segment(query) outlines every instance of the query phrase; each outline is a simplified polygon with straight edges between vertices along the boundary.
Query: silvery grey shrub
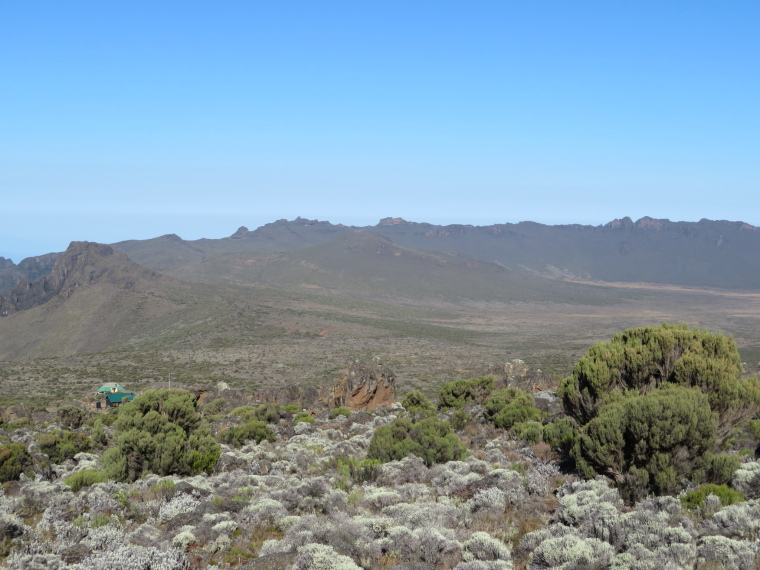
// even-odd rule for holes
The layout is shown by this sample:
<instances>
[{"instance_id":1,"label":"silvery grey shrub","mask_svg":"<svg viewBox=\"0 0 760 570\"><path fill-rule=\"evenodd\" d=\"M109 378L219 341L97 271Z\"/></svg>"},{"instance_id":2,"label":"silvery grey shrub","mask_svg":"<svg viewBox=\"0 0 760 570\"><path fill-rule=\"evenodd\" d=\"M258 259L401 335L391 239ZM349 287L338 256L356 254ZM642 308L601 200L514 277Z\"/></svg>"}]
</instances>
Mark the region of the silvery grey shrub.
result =
<instances>
[{"instance_id":1,"label":"silvery grey shrub","mask_svg":"<svg viewBox=\"0 0 760 570\"><path fill-rule=\"evenodd\" d=\"M540 544L547 540L559 538L572 535L579 536L577 529L568 526L561 523L556 523L524 535L519 544L519 550L530 553L536 550Z\"/></svg>"},{"instance_id":2,"label":"silvery grey shrub","mask_svg":"<svg viewBox=\"0 0 760 570\"><path fill-rule=\"evenodd\" d=\"M495 561L486 561L474 560L472 561L463 561L457 564L454 568L454 570L513 570L513 566L511 562L499 560Z\"/></svg>"},{"instance_id":3,"label":"silvery grey shrub","mask_svg":"<svg viewBox=\"0 0 760 570\"><path fill-rule=\"evenodd\" d=\"M287 510L281 502L268 497L262 497L252 502L244 508L241 518L241 520L248 524L257 525L268 523L277 526L278 522L288 514Z\"/></svg>"},{"instance_id":4,"label":"silvery grey shrub","mask_svg":"<svg viewBox=\"0 0 760 570\"><path fill-rule=\"evenodd\" d=\"M503 513L507 505L507 501L505 493L497 487L491 487L479 491L467 502L467 506L471 512L487 511L497 513Z\"/></svg>"},{"instance_id":5,"label":"silvery grey shrub","mask_svg":"<svg viewBox=\"0 0 760 570\"><path fill-rule=\"evenodd\" d=\"M428 481L430 470L426 467L423 459L415 455L409 455L402 459L382 464L379 468L378 484L385 486L395 487L409 483L423 483Z\"/></svg>"},{"instance_id":6,"label":"silvery grey shrub","mask_svg":"<svg viewBox=\"0 0 760 570\"><path fill-rule=\"evenodd\" d=\"M190 566L186 556L181 550L174 548L159 548L150 547L146 548L137 546L122 545L110 550L96 553L84 559L81 563L68 566L69 570L152 570L188 570Z\"/></svg>"},{"instance_id":7,"label":"silvery grey shrub","mask_svg":"<svg viewBox=\"0 0 760 570\"><path fill-rule=\"evenodd\" d=\"M296 560L293 566L293 570L361 570L361 567L354 563L352 559L338 553L328 545L320 544L308 544L298 548Z\"/></svg>"},{"instance_id":8,"label":"silvery grey shrub","mask_svg":"<svg viewBox=\"0 0 760 570\"><path fill-rule=\"evenodd\" d=\"M403 561L414 562L419 558L420 548L420 542L418 536L411 530L404 526L396 526L388 529L386 537L380 540L381 547L384 552L395 553Z\"/></svg>"},{"instance_id":9,"label":"silvery grey shrub","mask_svg":"<svg viewBox=\"0 0 760 570\"><path fill-rule=\"evenodd\" d=\"M537 495L543 495L550 491L553 485L553 481L560 473L559 467L555 462L543 461L536 459L531 463L526 474L527 484L526 488L530 494Z\"/></svg>"},{"instance_id":10,"label":"silvery grey shrub","mask_svg":"<svg viewBox=\"0 0 760 570\"><path fill-rule=\"evenodd\" d=\"M614 549L610 544L594 538L582 538L576 535L567 535L562 537L545 540L530 554L528 570L535 570L550 568L557 570L600 570L608 568L611 560L614 555Z\"/></svg>"},{"instance_id":11,"label":"silvery grey shrub","mask_svg":"<svg viewBox=\"0 0 760 570\"><path fill-rule=\"evenodd\" d=\"M451 532L445 532L449 529L440 529L433 526L426 526L414 530L413 532L419 541L422 560L430 564L438 566L448 559L457 558L461 555L462 545L454 539Z\"/></svg>"},{"instance_id":12,"label":"silvery grey shrub","mask_svg":"<svg viewBox=\"0 0 760 570\"><path fill-rule=\"evenodd\" d=\"M599 539L611 543L617 542L620 531L620 509L623 503L617 491L609 486L604 479L599 478L594 480L570 482L563 485L558 494L560 504L556 514L557 520L565 525L578 527L580 535Z\"/></svg>"},{"instance_id":13,"label":"silvery grey shrub","mask_svg":"<svg viewBox=\"0 0 760 570\"><path fill-rule=\"evenodd\" d=\"M683 513L679 499L672 497L664 497L649 498L638 504L635 511L623 514L620 519L620 529L622 540L622 548L627 549L634 545L640 545L649 550L653 551L663 546L675 544L690 544L696 536L692 521Z\"/></svg>"},{"instance_id":14,"label":"silvery grey shrub","mask_svg":"<svg viewBox=\"0 0 760 570\"><path fill-rule=\"evenodd\" d=\"M91 529L82 543L89 547L93 551L111 550L120 545L126 542L126 536L123 530L115 524L108 524L97 528Z\"/></svg>"},{"instance_id":15,"label":"silvery grey shrub","mask_svg":"<svg viewBox=\"0 0 760 570\"><path fill-rule=\"evenodd\" d=\"M757 545L744 541L736 540L722 536L707 536L700 539L698 547L698 565L715 564L723 570L753 570L757 568L758 556Z\"/></svg>"},{"instance_id":16,"label":"silvery grey shrub","mask_svg":"<svg viewBox=\"0 0 760 570\"><path fill-rule=\"evenodd\" d=\"M745 502L732 504L721 509L710 518L704 521L700 529L703 534L718 534L726 537L753 540L760 538L760 498Z\"/></svg>"},{"instance_id":17,"label":"silvery grey shrub","mask_svg":"<svg viewBox=\"0 0 760 570\"><path fill-rule=\"evenodd\" d=\"M66 566L60 556L56 554L26 554L14 552L6 560L6 567L12 570L63 570Z\"/></svg>"},{"instance_id":18,"label":"silvery grey shrub","mask_svg":"<svg viewBox=\"0 0 760 570\"><path fill-rule=\"evenodd\" d=\"M483 478L483 484L491 487L495 487L504 492L507 503L512 506L521 504L528 499L527 491L523 483L523 477L516 471L509 469L503 469L499 468L491 471Z\"/></svg>"},{"instance_id":19,"label":"silvery grey shrub","mask_svg":"<svg viewBox=\"0 0 760 570\"><path fill-rule=\"evenodd\" d=\"M365 488L365 494L362 501L362 505L366 507L371 507L377 510L380 510L388 506L397 504L403 502L403 498L399 493L381 488L371 487L369 488Z\"/></svg>"},{"instance_id":20,"label":"silvery grey shrub","mask_svg":"<svg viewBox=\"0 0 760 570\"><path fill-rule=\"evenodd\" d=\"M267 541L262 548L260 556L280 552L293 552L310 543L316 543L329 546L337 551L355 560L372 562L381 556L380 545L374 540L374 536L366 526L344 514L333 516L303 516L297 519L286 531L282 539L278 541Z\"/></svg>"},{"instance_id":21,"label":"silvery grey shrub","mask_svg":"<svg viewBox=\"0 0 760 570\"><path fill-rule=\"evenodd\" d=\"M511 561L511 550L504 543L485 532L474 532L464 544L464 548L463 561L475 560L480 561Z\"/></svg>"},{"instance_id":22,"label":"silvery grey shrub","mask_svg":"<svg viewBox=\"0 0 760 570\"><path fill-rule=\"evenodd\" d=\"M167 522L180 515L192 513L201 505L200 501L191 495L181 493L176 495L166 502L161 504L158 513L158 520L161 522Z\"/></svg>"},{"instance_id":23,"label":"silvery grey shrub","mask_svg":"<svg viewBox=\"0 0 760 570\"><path fill-rule=\"evenodd\" d=\"M760 462L752 461L740 465L739 469L734 474L732 480L732 487L736 490L744 494L746 499L753 499L760 498Z\"/></svg>"},{"instance_id":24,"label":"silvery grey shrub","mask_svg":"<svg viewBox=\"0 0 760 570\"><path fill-rule=\"evenodd\" d=\"M382 514L393 519L400 525L415 529L424 527L447 528L453 528L457 526L459 517L463 515L465 511L463 507L444 501L436 502L422 501L415 503L401 503L384 508Z\"/></svg>"}]
</instances>

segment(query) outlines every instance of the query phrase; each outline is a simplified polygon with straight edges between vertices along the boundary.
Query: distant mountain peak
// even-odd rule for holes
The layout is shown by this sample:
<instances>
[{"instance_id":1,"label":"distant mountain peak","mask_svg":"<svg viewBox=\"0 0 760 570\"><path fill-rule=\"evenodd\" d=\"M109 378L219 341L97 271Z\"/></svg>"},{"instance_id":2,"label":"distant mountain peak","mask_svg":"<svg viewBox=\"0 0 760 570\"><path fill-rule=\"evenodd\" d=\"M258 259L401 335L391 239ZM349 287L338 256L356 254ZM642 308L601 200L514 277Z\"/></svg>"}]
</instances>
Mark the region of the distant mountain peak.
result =
<instances>
[{"instance_id":1,"label":"distant mountain peak","mask_svg":"<svg viewBox=\"0 0 760 570\"><path fill-rule=\"evenodd\" d=\"M243 238L247 236L249 232L249 229L245 226L241 226L229 237L232 239L239 239Z\"/></svg>"},{"instance_id":2,"label":"distant mountain peak","mask_svg":"<svg viewBox=\"0 0 760 570\"><path fill-rule=\"evenodd\" d=\"M391 226L403 224L409 222L400 217L387 217L380 220L377 225L380 226Z\"/></svg>"},{"instance_id":3,"label":"distant mountain peak","mask_svg":"<svg viewBox=\"0 0 760 570\"><path fill-rule=\"evenodd\" d=\"M32 308L45 303L59 295L67 298L78 288L103 281L108 281L118 286L130 288L139 272L155 276L154 272L134 263L123 253L105 244L83 241L75 241L70 244L66 251L56 259L50 274L35 281L24 279L13 288L0 294L0 316L7 316L18 311Z\"/></svg>"}]
</instances>

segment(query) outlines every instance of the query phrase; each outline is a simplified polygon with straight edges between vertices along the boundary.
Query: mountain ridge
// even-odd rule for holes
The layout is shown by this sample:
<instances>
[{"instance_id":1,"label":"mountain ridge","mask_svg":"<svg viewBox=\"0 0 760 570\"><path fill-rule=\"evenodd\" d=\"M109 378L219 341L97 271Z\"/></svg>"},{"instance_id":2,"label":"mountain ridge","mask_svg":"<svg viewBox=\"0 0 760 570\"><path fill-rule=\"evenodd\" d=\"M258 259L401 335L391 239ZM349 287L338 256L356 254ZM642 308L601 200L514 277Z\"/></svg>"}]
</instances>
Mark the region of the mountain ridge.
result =
<instances>
[{"instance_id":1,"label":"mountain ridge","mask_svg":"<svg viewBox=\"0 0 760 570\"><path fill-rule=\"evenodd\" d=\"M524 222L476 226L468 224L437 225L424 222L410 222L400 218L382 218L376 226L355 227L299 217L292 221L278 220L251 231L243 226L227 238L192 240L172 239L134 240L112 244L138 262L162 271L180 264L230 253L292 251L323 243L343 234L373 233L384 236L401 246L429 253L461 254L519 272L558 279L565 278L604 282L647 282L688 286L736 289L760 289L760 240L758 228L744 222L701 220L697 222L673 222L669 220L644 217L636 221L626 216L598 226L575 224L551 226L534 222Z\"/></svg>"}]
</instances>

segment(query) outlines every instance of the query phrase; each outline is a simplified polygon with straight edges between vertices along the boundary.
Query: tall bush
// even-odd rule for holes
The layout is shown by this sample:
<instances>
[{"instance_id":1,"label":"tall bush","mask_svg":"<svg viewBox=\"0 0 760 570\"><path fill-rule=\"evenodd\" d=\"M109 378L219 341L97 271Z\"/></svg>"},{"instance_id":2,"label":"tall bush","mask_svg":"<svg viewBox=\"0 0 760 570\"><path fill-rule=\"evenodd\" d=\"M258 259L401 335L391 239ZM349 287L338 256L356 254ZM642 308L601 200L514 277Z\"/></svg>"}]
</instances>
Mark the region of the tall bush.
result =
<instances>
[{"instance_id":1,"label":"tall bush","mask_svg":"<svg viewBox=\"0 0 760 570\"><path fill-rule=\"evenodd\" d=\"M500 428L509 429L516 423L540 420L542 414L535 406L534 397L530 394L517 388L506 388L495 393L486 401L484 414L486 418Z\"/></svg>"},{"instance_id":2,"label":"tall bush","mask_svg":"<svg viewBox=\"0 0 760 570\"><path fill-rule=\"evenodd\" d=\"M697 388L671 387L642 396L631 397L604 407L598 415L588 423L577 437L572 452L580 471L589 478L601 473L611 476L620 484L622 493L631 502L644 496L649 492L657 494L671 493L679 489L682 479L694 469L694 464L715 444L717 417L710 409L708 397Z\"/></svg>"},{"instance_id":3,"label":"tall bush","mask_svg":"<svg viewBox=\"0 0 760 570\"><path fill-rule=\"evenodd\" d=\"M167 390L150 390L127 403L119 407L118 418L114 426L114 446L105 452L103 458L104 470L113 478L124 481L133 481L145 473L188 475L212 471L221 453L220 446L211 435L207 425L203 423L197 413L197 403L192 394L183 390L171 389Z\"/></svg>"},{"instance_id":4,"label":"tall bush","mask_svg":"<svg viewBox=\"0 0 760 570\"><path fill-rule=\"evenodd\" d=\"M604 406L621 398L623 394L647 394L668 384L674 384L697 388L707 394L711 410L718 413L717 436L722 440L739 424L748 421L760 408L760 385L757 378L740 379L742 364L734 339L720 334L715 334L685 325L664 324L660 326L632 328L617 334L610 341L596 344L575 365L573 375L562 381L557 394L562 398L566 413L583 425L595 418Z\"/></svg>"}]
</instances>

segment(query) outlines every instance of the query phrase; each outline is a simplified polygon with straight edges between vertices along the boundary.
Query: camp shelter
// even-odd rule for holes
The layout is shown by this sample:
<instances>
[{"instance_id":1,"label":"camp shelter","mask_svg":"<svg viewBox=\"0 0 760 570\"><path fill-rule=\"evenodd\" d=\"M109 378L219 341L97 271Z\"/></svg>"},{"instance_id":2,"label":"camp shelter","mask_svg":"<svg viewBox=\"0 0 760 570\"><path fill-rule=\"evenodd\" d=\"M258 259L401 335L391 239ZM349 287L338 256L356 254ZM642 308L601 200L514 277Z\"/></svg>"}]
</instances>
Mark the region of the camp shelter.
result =
<instances>
[{"instance_id":1,"label":"camp shelter","mask_svg":"<svg viewBox=\"0 0 760 570\"><path fill-rule=\"evenodd\" d=\"M106 395L106 407L112 407L117 406L125 402L131 401L137 395L134 393L121 392L117 393L110 393Z\"/></svg>"},{"instance_id":2,"label":"camp shelter","mask_svg":"<svg viewBox=\"0 0 760 570\"><path fill-rule=\"evenodd\" d=\"M117 384L107 384L100 387L97 391L99 394L114 393L121 392L125 392L125 389L121 385Z\"/></svg>"}]
</instances>

